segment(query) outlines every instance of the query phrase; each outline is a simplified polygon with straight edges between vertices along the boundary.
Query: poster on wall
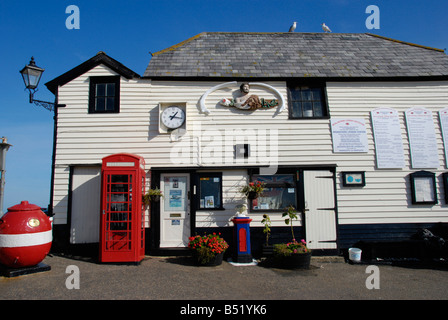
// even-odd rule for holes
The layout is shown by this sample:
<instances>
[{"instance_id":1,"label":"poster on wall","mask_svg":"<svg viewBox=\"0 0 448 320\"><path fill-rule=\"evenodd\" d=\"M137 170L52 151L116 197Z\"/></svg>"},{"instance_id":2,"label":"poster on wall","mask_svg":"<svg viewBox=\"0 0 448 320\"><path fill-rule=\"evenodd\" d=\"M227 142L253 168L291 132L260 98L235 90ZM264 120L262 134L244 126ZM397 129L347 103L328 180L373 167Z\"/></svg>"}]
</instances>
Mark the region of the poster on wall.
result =
<instances>
[{"instance_id":1,"label":"poster on wall","mask_svg":"<svg viewBox=\"0 0 448 320\"><path fill-rule=\"evenodd\" d=\"M432 113L429 109L421 108L417 107L406 110L405 114L410 148L412 168L439 168L439 163L437 143L435 130Z\"/></svg>"},{"instance_id":2,"label":"poster on wall","mask_svg":"<svg viewBox=\"0 0 448 320\"><path fill-rule=\"evenodd\" d=\"M442 132L444 147L446 166L448 169L448 107L443 109L439 111L439 116L440 124Z\"/></svg>"},{"instance_id":3,"label":"poster on wall","mask_svg":"<svg viewBox=\"0 0 448 320\"><path fill-rule=\"evenodd\" d=\"M405 162L400 122L398 113L396 110L389 108L378 108L371 111L371 116L376 154L377 166L380 169L405 168Z\"/></svg>"},{"instance_id":4,"label":"poster on wall","mask_svg":"<svg viewBox=\"0 0 448 320\"><path fill-rule=\"evenodd\" d=\"M368 142L365 121L363 118L353 118L351 119L331 119L331 126L333 145L333 153L364 153L368 152Z\"/></svg>"}]
</instances>

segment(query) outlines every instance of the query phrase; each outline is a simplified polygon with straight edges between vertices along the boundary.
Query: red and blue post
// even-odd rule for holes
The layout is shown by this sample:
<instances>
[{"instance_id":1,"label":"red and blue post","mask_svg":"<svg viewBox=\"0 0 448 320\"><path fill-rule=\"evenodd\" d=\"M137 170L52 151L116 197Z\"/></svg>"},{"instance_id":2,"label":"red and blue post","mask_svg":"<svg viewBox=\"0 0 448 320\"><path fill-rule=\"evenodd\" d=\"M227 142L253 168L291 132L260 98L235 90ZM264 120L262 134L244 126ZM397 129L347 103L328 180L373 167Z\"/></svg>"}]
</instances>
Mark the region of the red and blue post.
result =
<instances>
[{"instance_id":1,"label":"red and blue post","mask_svg":"<svg viewBox=\"0 0 448 320\"><path fill-rule=\"evenodd\" d=\"M234 231L233 238L235 247L233 255L232 260L237 263L250 263L254 261L251 254L250 231L250 223L252 219L243 216L241 217L235 217L231 220L234 224Z\"/></svg>"}]
</instances>

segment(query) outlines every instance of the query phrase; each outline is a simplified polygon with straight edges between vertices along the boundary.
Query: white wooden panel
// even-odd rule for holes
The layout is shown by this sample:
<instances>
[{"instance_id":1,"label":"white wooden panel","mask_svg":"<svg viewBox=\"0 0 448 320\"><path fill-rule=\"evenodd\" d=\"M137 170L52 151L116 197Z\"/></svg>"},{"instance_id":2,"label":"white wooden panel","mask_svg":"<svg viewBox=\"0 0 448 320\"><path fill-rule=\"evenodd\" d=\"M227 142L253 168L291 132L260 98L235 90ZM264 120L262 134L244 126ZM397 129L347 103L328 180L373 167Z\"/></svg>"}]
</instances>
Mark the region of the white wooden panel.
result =
<instances>
[{"instance_id":1,"label":"white wooden panel","mask_svg":"<svg viewBox=\"0 0 448 320\"><path fill-rule=\"evenodd\" d=\"M70 237L70 243L74 244L99 242L100 216L101 182L100 172L101 174L101 167L75 167L73 171L72 184L72 199L71 214Z\"/></svg>"},{"instance_id":2,"label":"white wooden panel","mask_svg":"<svg viewBox=\"0 0 448 320\"><path fill-rule=\"evenodd\" d=\"M333 174L329 171L304 171L305 207L305 221L307 245L310 249L336 249L336 217L334 197L334 187Z\"/></svg>"}]
</instances>

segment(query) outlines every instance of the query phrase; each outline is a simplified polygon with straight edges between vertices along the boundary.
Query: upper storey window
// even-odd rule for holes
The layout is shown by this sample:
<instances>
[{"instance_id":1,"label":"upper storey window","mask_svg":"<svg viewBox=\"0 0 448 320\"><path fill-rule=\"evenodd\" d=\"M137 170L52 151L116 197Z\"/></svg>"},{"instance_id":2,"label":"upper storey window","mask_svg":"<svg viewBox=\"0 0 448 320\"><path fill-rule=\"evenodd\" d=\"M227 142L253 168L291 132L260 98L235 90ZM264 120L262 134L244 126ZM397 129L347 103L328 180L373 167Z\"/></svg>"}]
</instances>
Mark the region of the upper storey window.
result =
<instances>
[{"instance_id":1,"label":"upper storey window","mask_svg":"<svg viewBox=\"0 0 448 320\"><path fill-rule=\"evenodd\" d=\"M289 84L288 88L289 102L289 115L290 119L324 118L328 117L328 111L325 96L325 90L323 85L306 86L295 84Z\"/></svg>"},{"instance_id":2,"label":"upper storey window","mask_svg":"<svg viewBox=\"0 0 448 320\"><path fill-rule=\"evenodd\" d=\"M89 113L119 113L120 103L119 99L120 87L120 76L101 76L99 77L90 77L89 104Z\"/></svg>"}]
</instances>

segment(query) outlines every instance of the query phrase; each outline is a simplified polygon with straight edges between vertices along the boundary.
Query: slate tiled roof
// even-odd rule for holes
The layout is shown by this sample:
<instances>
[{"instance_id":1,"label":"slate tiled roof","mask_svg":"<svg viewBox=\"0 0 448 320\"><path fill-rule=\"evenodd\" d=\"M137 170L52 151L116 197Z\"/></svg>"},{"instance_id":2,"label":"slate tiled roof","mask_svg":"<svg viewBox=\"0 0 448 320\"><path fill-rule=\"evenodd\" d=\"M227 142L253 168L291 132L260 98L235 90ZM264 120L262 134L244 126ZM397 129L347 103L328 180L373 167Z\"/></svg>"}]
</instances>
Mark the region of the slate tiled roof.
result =
<instances>
[{"instance_id":1,"label":"slate tiled roof","mask_svg":"<svg viewBox=\"0 0 448 320\"><path fill-rule=\"evenodd\" d=\"M300 78L305 77L328 78L370 78L448 76L448 57L443 50L430 48L394 40L370 34L304 33L211 33L205 32L154 54L143 76L148 77L191 77L236 78L256 77L261 78Z\"/></svg>"}]
</instances>

